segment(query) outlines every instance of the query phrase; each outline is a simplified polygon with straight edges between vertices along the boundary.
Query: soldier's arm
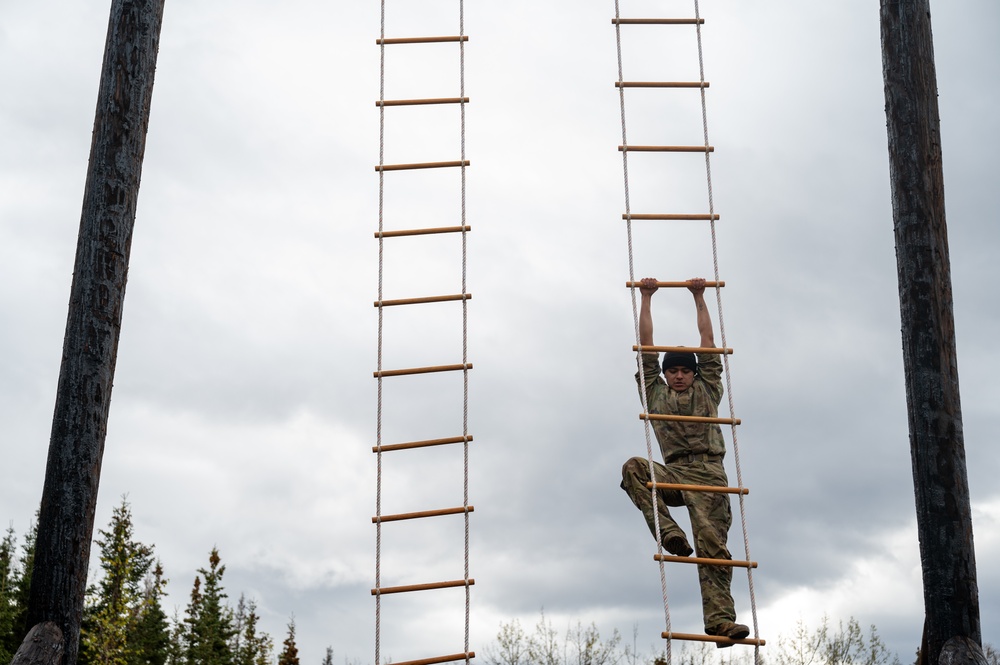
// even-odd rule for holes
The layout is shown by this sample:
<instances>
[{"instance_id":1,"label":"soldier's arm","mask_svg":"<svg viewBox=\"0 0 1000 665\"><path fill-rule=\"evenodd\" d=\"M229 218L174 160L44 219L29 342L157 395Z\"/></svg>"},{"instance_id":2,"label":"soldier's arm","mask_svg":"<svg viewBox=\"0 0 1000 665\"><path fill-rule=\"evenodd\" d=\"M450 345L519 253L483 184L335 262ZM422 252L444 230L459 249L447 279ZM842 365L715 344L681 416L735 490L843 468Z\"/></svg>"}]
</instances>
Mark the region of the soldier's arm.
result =
<instances>
[{"instance_id":1,"label":"soldier's arm","mask_svg":"<svg viewBox=\"0 0 1000 665\"><path fill-rule=\"evenodd\" d=\"M694 278L689 281L688 289L692 292L697 312L697 325L700 337L700 346L707 348L715 348L714 335L711 318L707 304L704 297L705 285L705 278Z\"/></svg>"},{"instance_id":2,"label":"soldier's arm","mask_svg":"<svg viewBox=\"0 0 1000 665\"><path fill-rule=\"evenodd\" d=\"M697 354L698 362L698 375L703 384L708 390L715 404L718 405L723 395L723 385L721 380L723 367L721 360L721 356L717 354Z\"/></svg>"},{"instance_id":3,"label":"soldier's arm","mask_svg":"<svg viewBox=\"0 0 1000 665\"><path fill-rule=\"evenodd\" d=\"M655 278L643 278L640 282L641 301L639 319L639 325L640 345L644 347L653 345L653 325L651 311L651 300L652 296L658 289L657 283Z\"/></svg>"}]
</instances>

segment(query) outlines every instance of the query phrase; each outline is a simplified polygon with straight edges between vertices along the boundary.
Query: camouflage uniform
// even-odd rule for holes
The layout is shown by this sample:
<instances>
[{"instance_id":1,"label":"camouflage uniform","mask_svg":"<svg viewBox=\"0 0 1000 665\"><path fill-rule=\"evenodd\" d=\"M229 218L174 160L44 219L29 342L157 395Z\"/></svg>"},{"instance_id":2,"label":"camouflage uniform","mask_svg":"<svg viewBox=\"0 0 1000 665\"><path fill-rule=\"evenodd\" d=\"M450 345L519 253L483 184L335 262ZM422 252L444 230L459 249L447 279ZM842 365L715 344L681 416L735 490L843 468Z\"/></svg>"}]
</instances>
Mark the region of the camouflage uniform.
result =
<instances>
[{"instance_id":1,"label":"camouflage uniform","mask_svg":"<svg viewBox=\"0 0 1000 665\"><path fill-rule=\"evenodd\" d=\"M718 424L692 423L655 420L650 422L657 438L665 464L653 463L656 481L665 483L728 486L728 480L722 462L726 447ZM658 354L645 352L642 356L643 374L636 373L637 383L642 386L644 376L648 412L654 414L689 415L715 417L723 392L721 380L722 364L718 354L698 354L699 370L692 386L684 392L677 392L668 386L660 373ZM657 500L661 543L671 536L683 535L683 531L670 516L667 506L686 506L691 520L696 556L708 558L732 559L726 543L732 520L730 501L726 494L658 490ZM732 567L698 565L703 605L704 624L707 630L726 622L735 622L734 602L730 592ZM645 485L650 481L649 460L635 456L623 465L622 488L642 512L652 533L656 536L651 492Z\"/></svg>"}]
</instances>

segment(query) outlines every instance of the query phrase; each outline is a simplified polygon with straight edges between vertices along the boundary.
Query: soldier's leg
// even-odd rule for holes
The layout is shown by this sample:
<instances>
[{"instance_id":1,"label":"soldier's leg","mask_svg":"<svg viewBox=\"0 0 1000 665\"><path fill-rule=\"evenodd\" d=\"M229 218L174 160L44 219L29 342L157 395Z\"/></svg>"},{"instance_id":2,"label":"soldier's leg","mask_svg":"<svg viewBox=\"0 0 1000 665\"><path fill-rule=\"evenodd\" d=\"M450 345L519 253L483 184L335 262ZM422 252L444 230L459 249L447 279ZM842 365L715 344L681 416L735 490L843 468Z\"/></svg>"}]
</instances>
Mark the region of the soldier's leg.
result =
<instances>
[{"instance_id":1,"label":"soldier's leg","mask_svg":"<svg viewBox=\"0 0 1000 665\"><path fill-rule=\"evenodd\" d=\"M645 485L650 481L649 460L634 456L623 465L621 487L643 514L652 535L657 537L652 496L652 491ZM683 505L681 493L676 491L658 490L657 495L656 508L659 524L659 541L664 545L673 538L680 538L687 547L687 540L683 531L670 515L667 506L678 506ZM679 481L662 465L653 461L653 466L657 482L674 483Z\"/></svg>"},{"instance_id":2,"label":"soldier's leg","mask_svg":"<svg viewBox=\"0 0 1000 665\"><path fill-rule=\"evenodd\" d=\"M727 494L702 493L688 492L687 496L697 556L718 559L732 559L727 546L727 539L732 520L730 500ZM698 570L702 595L704 623L707 632L722 624L735 622L736 615L731 591L732 567L699 565Z\"/></svg>"}]
</instances>

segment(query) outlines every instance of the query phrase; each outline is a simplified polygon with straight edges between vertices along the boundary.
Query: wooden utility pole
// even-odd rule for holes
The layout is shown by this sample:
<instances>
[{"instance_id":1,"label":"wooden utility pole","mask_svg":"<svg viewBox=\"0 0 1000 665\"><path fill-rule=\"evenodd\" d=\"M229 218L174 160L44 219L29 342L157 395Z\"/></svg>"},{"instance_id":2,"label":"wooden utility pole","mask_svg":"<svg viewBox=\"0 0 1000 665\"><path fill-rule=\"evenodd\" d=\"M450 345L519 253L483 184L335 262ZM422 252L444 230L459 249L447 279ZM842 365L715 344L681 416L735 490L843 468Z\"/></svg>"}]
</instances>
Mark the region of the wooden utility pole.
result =
<instances>
[{"instance_id":1,"label":"wooden utility pole","mask_svg":"<svg viewBox=\"0 0 1000 665\"><path fill-rule=\"evenodd\" d=\"M112 0L82 212L60 372L40 511L27 617L29 627L51 620L61 629L65 643L63 663L76 664L89 557L123 307L127 273L145 143L164 0Z\"/></svg>"},{"instance_id":2,"label":"wooden utility pole","mask_svg":"<svg viewBox=\"0 0 1000 665\"><path fill-rule=\"evenodd\" d=\"M936 665L944 659L953 663L983 662L971 509L962 426L945 209L940 127L929 0L881 0L881 31L891 183L902 327L902 339L912 464L924 593L925 621L921 660L926 665Z\"/></svg>"}]
</instances>

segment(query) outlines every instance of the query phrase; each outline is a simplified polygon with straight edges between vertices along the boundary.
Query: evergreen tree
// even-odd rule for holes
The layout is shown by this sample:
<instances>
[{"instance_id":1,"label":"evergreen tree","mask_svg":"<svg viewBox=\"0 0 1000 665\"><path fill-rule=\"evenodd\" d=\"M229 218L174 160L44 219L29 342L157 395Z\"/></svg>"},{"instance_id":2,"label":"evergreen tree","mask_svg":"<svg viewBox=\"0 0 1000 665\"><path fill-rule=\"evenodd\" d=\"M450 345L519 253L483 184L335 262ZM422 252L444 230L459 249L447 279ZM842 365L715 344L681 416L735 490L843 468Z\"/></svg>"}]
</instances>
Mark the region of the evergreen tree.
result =
<instances>
[{"instance_id":1,"label":"evergreen tree","mask_svg":"<svg viewBox=\"0 0 1000 665\"><path fill-rule=\"evenodd\" d=\"M179 610L175 608L174 616L172 620L166 658L166 665L185 665L186 641L186 625L179 615Z\"/></svg>"},{"instance_id":2,"label":"evergreen tree","mask_svg":"<svg viewBox=\"0 0 1000 665\"><path fill-rule=\"evenodd\" d=\"M244 639L244 628L247 621L248 604L245 597L245 594L241 593L237 606L233 616L233 623L234 635L230 645L230 649L233 654L234 663L241 663L241 653L243 649Z\"/></svg>"},{"instance_id":3,"label":"evergreen tree","mask_svg":"<svg viewBox=\"0 0 1000 665\"><path fill-rule=\"evenodd\" d=\"M12 622L13 630L9 647L12 654L16 652L31 627L27 625L27 612L35 554L35 546L37 538L37 512L36 521L32 522L22 545L22 553L17 568L17 572L12 579L12 588L14 605Z\"/></svg>"},{"instance_id":4,"label":"evergreen tree","mask_svg":"<svg viewBox=\"0 0 1000 665\"><path fill-rule=\"evenodd\" d=\"M14 626L16 607L14 592L17 576L17 569L15 556L16 548L16 538L13 526L9 526L5 538L0 543L0 663L9 663L16 649L11 647L14 637Z\"/></svg>"},{"instance_id":5,"label":"evergreen tree","mask_svg":"<svg viewBox=\"0 0 1000 665\"><path fill-rule=\"evenodd\" d=\"M288 625L288 633L283 643L283 650L278 659L278 665L299 665L298 649L295 640L295 622L293 616Z\"/></svg>"},{"instance_id":6,"label":"evergreen tree","mask_svg":"<svg viewBox=\"0 0 1000 665\"><path fill-rule=\"evenodd\" d=\"M189 602L186 609L184 620L180 623L175 623L175 635L181 663L194 665L193 654L195 650L195 625L200 619L202 602L201 581L200 575L196 575L193 584Z\"/></svg>"},{"instance_id":7,"label":"evergreen tree","mask_svg":"<svg viewBox=\"0 0 1000 665\"><path fill-rule=\"evenodd\" d=\"M95 541L99 547L102 576L97 585L90 587L81 632L81 662L99 665L127 665L138 662L137 646L133 639L146 603L145 579L153 564L152 548L134 540L132 519L129 504L123 496L121 504L114 509L108 530L99 530L100 537ZM153 596L162 595L162 581Z\"/></svg>"},{"instance_id":8,"label":"evergreen tree","mask_svg":"<svg viewBox=\"0 0 1000 665\"><path fill-rule=\"evenodd\" d=\"M141 604L138 609L138 613L129 630L128 641L132 647L129 652L128 665L165 665L170 651L170 627L161 603L167 582L163 577L163 567L158 560L152 572L146 576Z\"/></svg>"},{"instance_id":9,"label":"evergreen tree","mask_svg":"<svg viewBox=\"0 0 1000 665\"><path fill-rule=\"evenodd\" d=\"M0 663L9 662L20 646L29 628L26 624L27 607L37 531L36 523L32 523L23 543L20 556L16 558L17 540L15 530L10 526L0 544Z\"/></svg>"},{"instance_id":10,"label":"evergreen tree","mask_svg":"<svg viewBox=\"0 0 1000 665\"><path fill-rule=\"evenodd\" d=\"M334 656L333 648L327 645L324 658L321 665L333 665L333 654Z\"/></svg>"},{"instance_id":11,"label":"evergreen tree","mask_svg":"<svg viewBox=\"0 0 1000 665\"><path fill-rule=\"evenodd\" d=\"M233 654L231 644L235 634L233 611L223 602L227 596L221 583L226 568L221 562L217 548L213 548L210 555L208 569L199 569L192 592L192 598L185 621L185 660L188 665L233 665Z\"/></svg>"},{"instance_id":12,"label":"evergreen tree","mask_svg":"<svg viewBox=\"0 0 1000 665\"><path fill-rule=\"evenodd\" d=\"M259 617L256 613L256 603L252 600L246 601L245 596L241 594L235 617L234 626L236 632L233 649L234 665L269 665L272 659L273 651L273 639L266 633L258 633Z\"/></svg>"}]
</instances>

